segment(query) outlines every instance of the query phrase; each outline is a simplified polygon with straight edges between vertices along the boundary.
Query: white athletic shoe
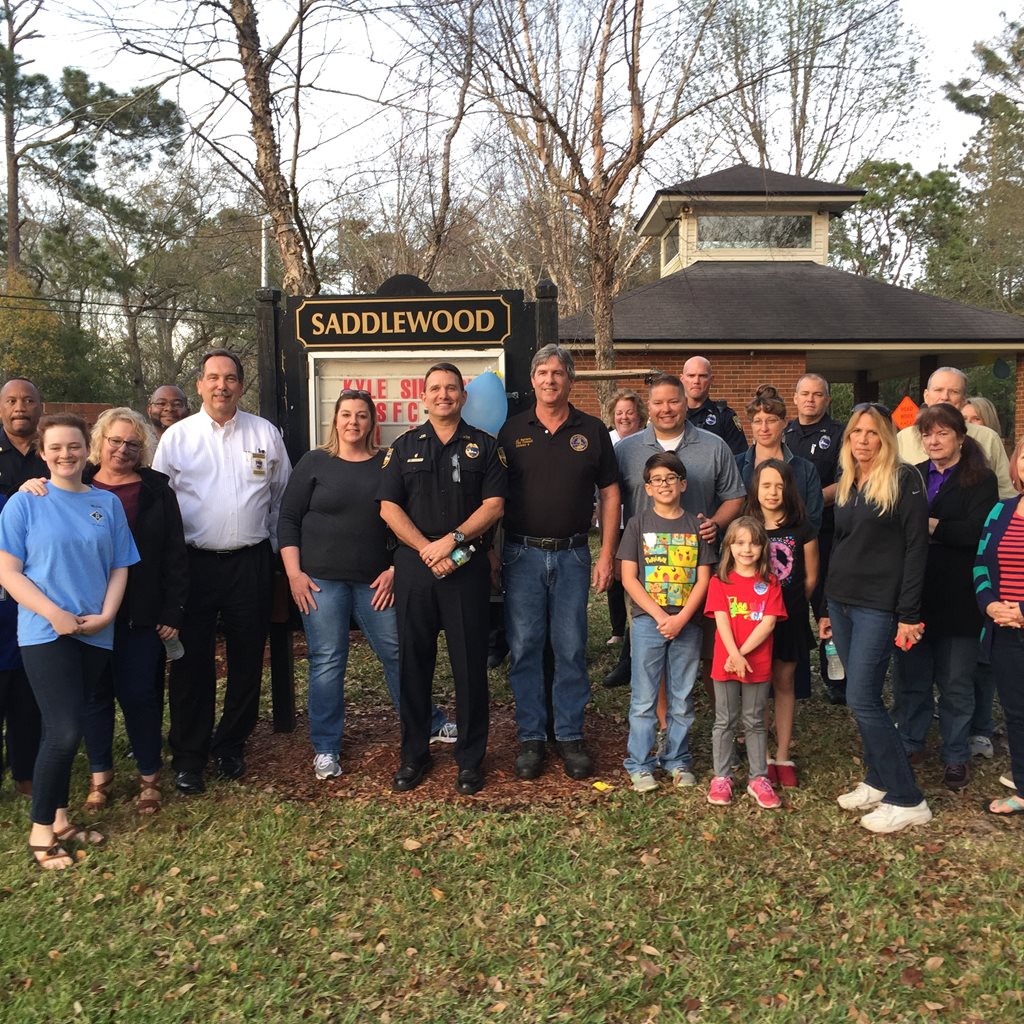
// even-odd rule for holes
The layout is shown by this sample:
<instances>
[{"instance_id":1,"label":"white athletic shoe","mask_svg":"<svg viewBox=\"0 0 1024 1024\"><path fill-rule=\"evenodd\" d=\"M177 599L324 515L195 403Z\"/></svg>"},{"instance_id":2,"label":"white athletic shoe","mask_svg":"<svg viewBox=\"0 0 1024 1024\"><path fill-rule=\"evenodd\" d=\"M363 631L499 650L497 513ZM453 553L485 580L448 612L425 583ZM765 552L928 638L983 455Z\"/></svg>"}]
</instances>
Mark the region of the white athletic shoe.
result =
<instances>
[{"instance_id":1,"label":"white athletic shoe","mask_svg":"<svg viewBox=\"0 0 1024 1024\"><path fill-rule=\"evenodd\" d=\"M314 758L313 764L316 778L320 780L325 780L337 777L342 775L342 770L339 763L339 759L336 755L326 754L317 754Z\"/></svg>"},{"instance_id":2,"label":"white athletic shoe","mask_svg":"<svg viewBox=\"0 0 1024 1024\"><path fill-rule=\"evenodd\" d=\"M846 810L867 811L877 806L886 795L886 791L875 788L862 781L854 790L840 795L837 799L839 806Z\"/></svg>"},{"instance_id":3,"label":"white athletic shoe","mask_svg":"<svg viewBox=\"0 0 1024 1024\"><path fill-rule=\"evenodd\" d=\"M450 721L446 721L437 732L432 734L429 741L431 743L453 744L457 742L458 736L457 726L455 722Z\"/></svg>"},{"instance_id":4,"label":"white athletic shoe","mask_svg":"<svg viewBox=\"0 0 1024 1024\"><path fill-rule=\"evenodd\" d=\"M873 832L883 834L896 832L913 825L924 824L930 821L933 815L926 801L922 800L919 804L909 807L903 807L892 804L882 803L873 811L861 818L860 823L863 827Z\"/></svg>"},{"instance_id":5,"label":"white athletic shoe","mask_svg":"<svg viewBox=\"0 0 1024 1024\"><path fill-rule=\"evenodd\" d=\"M973 735L969 737L968 743L969 751L972 756L979 756L986 759L992 759L994 756L994 747L990 738L983 735Z\"/></svg>"}]
</instances>

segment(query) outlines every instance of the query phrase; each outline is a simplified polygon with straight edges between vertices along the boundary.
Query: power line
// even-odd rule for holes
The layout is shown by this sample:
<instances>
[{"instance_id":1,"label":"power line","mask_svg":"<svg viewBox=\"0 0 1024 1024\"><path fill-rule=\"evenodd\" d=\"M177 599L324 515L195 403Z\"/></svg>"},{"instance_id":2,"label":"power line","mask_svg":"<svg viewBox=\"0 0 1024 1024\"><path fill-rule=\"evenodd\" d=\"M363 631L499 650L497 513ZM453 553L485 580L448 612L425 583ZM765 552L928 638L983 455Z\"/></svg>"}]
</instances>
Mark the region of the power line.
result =
<instances>
[{"instance_id":1,"label":"power line","mask_svg":"<svg viewBox=\"0 0 1024 1024\"><path fill-rule=\"evenodd\" d=\"M93 315L118 316L127 316L121 303L100 300L82 299L65 299L54 297L31 296L0 292L0 301L7 300L34 303L38 305L3 305L3 309L34 312L41 310L58 314L67 312L69 307L81 308L86 306ZM139 319L162 319L155 315L162 312L175 315L177 319L200 322L199 317L234 318L233 322L242 323L255 320L257 314L238 311L228 311L191 307L151 306L143 313L136 314Z\"/></svg>"}]
</instances>

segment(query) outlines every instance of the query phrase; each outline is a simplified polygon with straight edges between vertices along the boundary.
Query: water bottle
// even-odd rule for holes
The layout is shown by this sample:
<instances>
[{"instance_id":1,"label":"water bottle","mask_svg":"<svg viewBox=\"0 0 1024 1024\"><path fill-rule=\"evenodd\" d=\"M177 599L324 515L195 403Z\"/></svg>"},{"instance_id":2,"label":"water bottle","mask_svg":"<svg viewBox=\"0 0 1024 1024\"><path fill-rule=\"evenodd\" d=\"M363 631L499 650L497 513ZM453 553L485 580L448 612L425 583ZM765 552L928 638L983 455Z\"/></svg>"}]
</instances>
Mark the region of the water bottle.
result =
<instances>
[{"instance_id":1,"label":"water bottle","mask_svg":"<svg viewBox=\"0 0 1024 1024\"><path fill-rule=\"evenodd\" d=\"M449 557L455 563L456 567L460 567L468 562L476 549L473 544L457 547L453 550Z\"/></svg>"},{"instance_id":2,"label":"water bottle","mask_svg":"<svg viewBox=\"0 0 1024 1024\"><path fill-rule=\"evenodd\" d=\"M168 661L175 661L183 657L185 650L179 636L177 635L163 641Z\"/></svg>"},{"instance_id":3,"label":"water bottle","mask_svg":"<svg viewBox=\"0 0 1024 1024\"><path fill-rule=\"evenodd\" d=\"M838 653L834 641L830 639L825 643L825 652L827 660L827 675L830 680L840 680L844 678L845 672L844 667Z\"/></svg>"}]
</instances>

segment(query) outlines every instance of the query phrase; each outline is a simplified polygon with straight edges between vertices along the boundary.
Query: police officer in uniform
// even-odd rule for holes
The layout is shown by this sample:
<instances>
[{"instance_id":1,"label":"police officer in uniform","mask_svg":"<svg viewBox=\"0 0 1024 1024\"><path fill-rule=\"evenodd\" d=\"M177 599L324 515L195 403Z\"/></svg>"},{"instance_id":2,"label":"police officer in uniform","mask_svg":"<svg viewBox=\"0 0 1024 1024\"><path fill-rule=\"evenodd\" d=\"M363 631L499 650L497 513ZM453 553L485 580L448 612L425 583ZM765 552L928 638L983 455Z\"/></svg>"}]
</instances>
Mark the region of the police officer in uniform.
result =
<instances>
[{"instance_id":1,"label":"police officer in uniform","mask_svg":"<svg viewBox=\"0 0 1024 1024\"><path fill-rule=\"evenodd\" d=\"M687 404L686 420L695 426L721 437L736 456L748 450L748 443L736 413L726 402L713 400L709 396L713 378L710 362L705 357L693 356L684 365L682 377Z\"/></svg>"},{"instance_id":2,"label":"police officer in uniform","mask_svg":"<svg viewBox=\"0 0 1024 1024\"><path fill-rule=\"evenodd\" d=\"M460 416L467 397L461 372L453 363L441 362L429 367L424 379L427 423L400 436L385 455L378 497L382 517L400 542L395 554L395 595L400 657L401 764L393 779L393 790L403 792L417 787L432 764L429 752L432 689L439 630L445 630L455 689L458 736L453 753L459 769L455 790L472 796L484 786L482 763L488 739L489 707L487 668L490 569L487 555L492 529L503 514L507 483L504 459L494 438L464 421ZM456 549L471 545L477 550L461 565L451 558Z\"/></svg>"},{"instance_id":3,"label":"police officer in uniform","mask_svg":"<svg viewBox=\"0 0 1024 1024\"><path fill-rule=\"evenodd\" d=\"M795 455L803 457L813 463L820 477L825 507L818 538L821 564L818 584L810 599L815 616L820 616L823 592L834 534L834 505L837 486L838 464L844 425L830 417L827 411L831 401L830 386L826 379L816 373L807 373L798 380L794 397L797 417L790 421L784 430L784 442ZM826 685L829 700L836 704L845 703L845 677L829 678L824 645L820 644L821 676ZM810 672L804 662L796 670Z\"/></svg>"}]
</instances>

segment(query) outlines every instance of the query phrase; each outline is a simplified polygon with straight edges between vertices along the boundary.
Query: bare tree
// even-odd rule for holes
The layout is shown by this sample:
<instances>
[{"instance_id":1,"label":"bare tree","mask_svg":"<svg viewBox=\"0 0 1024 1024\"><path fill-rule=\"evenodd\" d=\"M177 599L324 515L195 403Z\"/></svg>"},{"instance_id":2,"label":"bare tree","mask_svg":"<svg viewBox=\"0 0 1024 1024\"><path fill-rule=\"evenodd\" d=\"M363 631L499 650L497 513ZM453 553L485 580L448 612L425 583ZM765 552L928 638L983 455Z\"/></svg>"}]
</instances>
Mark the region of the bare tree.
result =
<instances>
[{"instance_id":1,"label":"bare tree","mask_svg":"<svg viewBox=\"0 0 1024 1024\"><path fill-rule=\"evenodd\" d=\"M903 23L898 0L722 0L720 17L711 24L710 39L729 58L718 87L723 90L736 83L724 102L709 109L708 133L726 144L734 156L754 165L812 177L825 174L838 182L866 157L877 158L886 144L904 133L925 82L918 66L923 56L921 43ZM761 76L757 70L782 63L787 69L783 76Z\"/></svg>"}]
</instances>

